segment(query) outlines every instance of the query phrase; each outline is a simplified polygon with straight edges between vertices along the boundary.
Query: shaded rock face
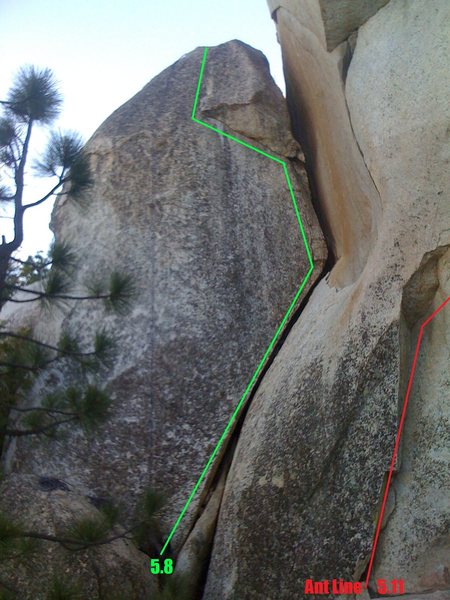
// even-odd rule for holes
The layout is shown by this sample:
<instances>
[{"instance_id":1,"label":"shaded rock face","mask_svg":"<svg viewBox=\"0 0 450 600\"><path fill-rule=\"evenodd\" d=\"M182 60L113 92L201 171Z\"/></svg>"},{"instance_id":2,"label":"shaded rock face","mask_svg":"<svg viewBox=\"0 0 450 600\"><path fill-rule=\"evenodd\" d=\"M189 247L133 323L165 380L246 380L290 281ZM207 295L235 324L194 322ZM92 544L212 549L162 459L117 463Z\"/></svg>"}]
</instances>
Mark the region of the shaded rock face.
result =
<instances>
[{"instance_id":1,"label":"shaded rock face","mask_svg":"<svg viewBox=\"0 0 450 600\"><path fill-rule=\"evenodd\" d=\"M320 0L320 7L326 35L327 43L327 48L330 52L339 44L348 38L352 32L356 30L366 21L376 13L379 9L387 4L390 0Z\"/></svg>"},{"instance_id":2,"label":"shaded rock face","mask_svg":"<svg viewBox=\"0 0 450 600\"><path fill-rule=\"evenodd\" d=\"M151 600L155 591L155 580L148 570L148 557L137 549L130 541L118 539L109 544L85 550L71 551L58 543L40 540L39 546L22 561L4 560L0 566L0 576L2 583L17 591L17 597L26 600L39 600L47 597L55 577L71 583L73 594L77 585L77 597L90 598L128 598L132 600ZM0 509L11 521L20 523L26 531L63 538L72 523L83 518L99 518L101 514L95 507L92 501L73 490L65 482L56 479L14 474L4 479L0 487Z\"/></svg>"},{"instance_id":3,"label":"shaded rock face","mask_svg":"<svg viewBox=\"0 0 450 600\"><path fill-rule=\"evenodd\" d=\"M351 34L382 7L387 4L390 0L318 0L318 2L309 2L310 7L315 11L317 7L320 10L326 39L327 50L331 51L342 42L348 39ZM268 0L269 7L273 16L279 8L288 9L291 13L300 15L304 14L305 3L286 0L280 2L280 0Z\"/></svg>"},{"instance_id":4,"label":"shaded rock face","mask_svg":"<svg viewBox=\"0 0 450 600\"><path fill-rule=\"evenodd\" d=\"M166 530L174 523L309 268L308 260L281 165L193 123L191 116L203 52L198 48L164 71L106 121L87 144L96 181L80 209L63 200L54 208L53 225L57 239L70 242L80 259L77 283L102 275L113 267L133 275L139 294L127 318L104 315L94 306L76 304L65 313L61 325L88 337L102 326L116 337L119 353L113 369L104 379L115 400L114 416L93 439L76 438L45 447L22 443L15 454L15 468L64 478L74 485L130 501L141 488L148 485L167 492ZM316 264L313 281L325 259L326 249L309 200L308 185L299 147L291 135L285 100L270 76L267 62L261 53L236 40L210 50L196 116L286 160ZM176 534L175 546L188 529L201 489Z\"/></svg>"},{"instance_id":5,"label":"shaded rock face","mask_svg":"<svg viewBox=\"0 0 450 600\"><path fill-rule=\"evenodd\" d=\"M423 3L392 0L360 28L345 84L335 54L328 52L326 30L319 2L279 2L275 17L284 60L289 104L295 130L304 142L303 147L314 184L316 205L337 262L328 276L320 281L260 385L247 413L225 487L203 600L224 599L303 598L305 579L364 578L377 518L385 473L388 469L420 324L450 294L448 252L450 241L450 172L448 168L449 79L448 50L450 16L448 2ZM448 595L449 549L448 360L448 315L443 312L426 332L416 382L411 396L402 449L372 578L404 579L406 593L439 590Z\"/></svg>"}]
</instances>

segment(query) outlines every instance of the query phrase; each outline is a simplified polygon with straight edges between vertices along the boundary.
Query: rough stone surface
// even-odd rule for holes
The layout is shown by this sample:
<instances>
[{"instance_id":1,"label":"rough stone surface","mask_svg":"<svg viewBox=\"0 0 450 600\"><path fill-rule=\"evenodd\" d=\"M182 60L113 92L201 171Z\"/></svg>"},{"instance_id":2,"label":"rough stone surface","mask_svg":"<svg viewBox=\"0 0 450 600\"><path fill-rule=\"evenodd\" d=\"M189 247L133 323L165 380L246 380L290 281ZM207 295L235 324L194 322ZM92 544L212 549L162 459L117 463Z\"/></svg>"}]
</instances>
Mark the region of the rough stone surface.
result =
<instances>
[{"instance_id":1,"label":"rough stone surface","mask_svg":"<svg viewBox=\"0 0 450 600\"><path fill-rule=\"evenodd\" d=\"M347 199L340 191L340 204L327 208L323 194L318 197L319 210L324 202L328 226L336 241L351 233L348 261L340 250L330 275L319 283L259 387L245 419L224 492L204 599L302 598L304 579L361 578L370 554L384 474L388 468L416 340L417 326L448 293L449 269L446 247L450 245L450 178L448 145L449 95L448 72L449 4L441 1L429 4L392 0L359 30L355 52L347 74L346 97L339 98L338 75L333 75L321 37L313 31L320 29L312 3L297 2L297 14L280 7L276 13L294 121L315 144L303 146L311 169L327 165L331 180L360 182ZM382 534L381 559L374 576L405 577L406 592L421 590L448 590L448 519L449 459L445 425L448 418L448 317L429 330L424 341L431 358L422 364L419 379L427 368L411 399L416 422L407 422L396 488L397 502ZM352 125L336 118L347 100ZM361 214L368 215L369 228L364 229ZM413 280L416 292L412 297L408 285ZM439 273L437 281L429 271ZM370 187L376 192L362 193Z\"/></svg>"},{"instance_id":2,"label":"rough stone surface","mask_svg":"<svg viewBox=\"0 0 450 600\"><path fill-rule=\"evenodd\" d=\"M347 82L347 95L353 125L367 164L376 181L382 197L389 201L395 194L404 208L411 197L421 209L418 216L421 228L434 233L435 249L424 257L414 276L405 287L403 305L405 319L411 329L411 348L415 343L420 325L450 294L450 266L448 216L450 210L449 139L450 108L448 102L450 90L449 58L450 52L450 5L443 0L435 1L425 9L421 2L397 0L392 2L361 29ZM448 307L426 327L405 429L401 468L393 487L396 507L380 540L379 553L374 578L404 578L407 592L419 592L450 587L450 393L449 365L450 313Z\"/></svg>"},{"instance_id":3,"label":"rough stone surface","mask_svg":"<svg viewBox=\"0 0 450 600\"><path fill-rule=\"evenodd\" d=\"M418 594L397 595L383 596L377 596L377 600L450 600L450 588L449 590L445 590L428 593ZM371 600L371 597L365 588L361 594L356 595L341 595L336 597L335 600Z\"/></svg>"},{"instance_id":4,"label":"rough stone surface","mask_svg":"<svg viewBox=\"0 0 450 600\"><path fill-rule=\"evenodd\" d=\"M281 91L274 85L261 85L262 81L255 81L255 77L246 75L261 73L267 70L267 64L264 55L258 52L248 53L235 53L232 57L226 45L222 45L208 54L207 65L208 70L218 73L225 63L228 69L235 74L233 85L225 90L222 77L205 77L200 107L203 118L212 118L221 122L236 133L259 143L260 147L266 146L268 150L285 157L298 157L304 160L300 147L290 134L290 121L287 110L280 110L280 106L284 103L281 98Z\"/></svg>"},{"instance_id":5,"label":"rough stone surface","mask_svg":"<svg viewBox=\"0 0 450 600\"><path fill-rule=\"evenodd\" d=\"M385 274L382 280L347 287L339 291L330 287L324 279L320 282L258 389L244 424L225 489L204 599L301 598L305 579L311 577L318 580L339 577L351 579L355 571L363 571L365 557L370 551L377 504L384 473L388 466L397 413L397 392L399 384L398 343L398 317L391 297L382 299L381 291L388 285L399 285ZM366 328L367 321L371 323L370 333Z\"/></svg>"},{"instance_id":6,"label":"rough stone surface","mask_svg":"<svg viewBox=\"0 0 450 600\"><path fill-rule=\"evenodd\" d=\"M308 0L300 0L294 3L288 0L276 11L277 27L282 50L288 103L290 107L294 132L301 141L306 158L316 201L316 209L330 248L337 262L331 276L331 283L341 286L354 282L364 267L369 252L377 235L377 218L380 208L380 198L362 157L353 133L344 93L342 77L336 63L336 57L327 51L322 19L319 4Z\"/></svg>"},{"instance_id":7,"label":"rough stone surface","mask_svg":"<svg viewBox=\"0 0 450 600\"><path fill-rule=\"evenodd\" d=\"M450 478L449 474L450 458L450 380L448 366L450 358L450 311L447 306L426 326L409 403L403 438L401 468L392 485L390 496L394 508L380 537L373 579L404 579L407 592L424 592L431 589L450 589ZM425 316L432 314L450 295L450 250L446 251L437 262L434 268L432 257L428 257L405 288L403 303L404 315L411 318L410 308L414 298L415 308L422 307L422 313L411 313L417 319L412 326L410 348L412 349Z\"/></svg>"},{"instance_id":8,"label":"rough stone surface","mask_svg":"<svg viewBox=\"0 0 450 600\"><path fill-rule=\"evenodd\" d=\"M131 542L119 539L109 544L86 550L73 552L54 542L40 541L38 548L23 561L3 561L0 567L0 580L18 591L17 598L25 600L41 600L46 598L55 576L80 585L80 593L83 598L102 598L140 600L151 600L155 587L155 580L148 570L148 556L137 550ZM27 530L60 537L73 521L81 518L101 516L91 501L71 490L67 483L59 480L41 479L35 476L14 474L6 478L0 486L0 510L13 521L19 522Z\"/></svg>"},{"instance_id":9,"label":"rough stone surface","mask_svg":"<svg viewBox=\"0 0 450 600\"><path fill-rule=\"evenodd\" d=\"M319 9L321 13L323 30L326 38L327 49L330 51L346 39L381 8L387 4L390 0L307 0L309 5L315 4ZM294 0L268 0L269 7L274 17L278 8L287 8L296 15L301 15L304 5Z\"/></svg>"},{"instance_id":10,"label":"rough stone surface","mask_svg":"<svg viewBox=\"0 0 450 600\"><path fill-rule=\"evenodd\" d=\"M402 598L406 600L450 600L450 589L446 590L440 591L430 593L418 594L419 595L413 594L405 596L396 596L380 597L379 600L388 600L388 598L392 600L399 600Z\"/></svg>"},{"instance_id":11,"label":"rough stone surface","mask_svg":"<svg viewBox=\"0 0 450 600\"><path fill-rule=\"evenodd\" d=\"M307 257L281 165L196 124L190 119L203 52L198 48L164 71L106 121L87 144L96 182L80 209L62 199L56 207L52 222L58 239L70 242L81 261L75 284L103 275L113 268L129 273L137 284L138 296L127 318L106 315L94 304L68 306L60 325L78 333L88 345L89 335L103 327L116 337L119 351L114 367L103 379L115 400L114 416L91 440L77 435L45 447L29 442L19 445L11 468L63 478L83 490L110 494L132 504L133 496L146 485L165 490L169 497L164 522L166 530L172 527L254 371L309 268ZM327 253L311 204L299 145L292 139L284 98L273 82L264 55L240 42L234 41L210 50L196 116L286 159L316 264L311 284L318 275ZM178 528L175 546L190 526L190 512ZM191 506L192 515L201 496L200 491Z\"/></svg>"},{"instance_id":12,"label":"rough stone surface","mask_svg":"<svg viewBox=\"0 0 450 600\"><path fill-rule=\"evenodd\" d=\"M210 552L224 487L225 481L225 473L223 473L218 484L212 493L200 516L177 557L176 568L176 575L181 574L186 577L190 593L193 598L199 597L207 568Z\"/></svg>"},{"instance_id":13,"label":"rough stone surface","mask_svg":"<svg viewBox=\"0 0 450 600\"><path fill-rule=\"evenodd\" d=\"M328 50L332 50L340 43L348 38L352 32L356 30L371 17L381 8L387 4L390 0L319 0L326 36Z\"/></svg>"}]
</instances>

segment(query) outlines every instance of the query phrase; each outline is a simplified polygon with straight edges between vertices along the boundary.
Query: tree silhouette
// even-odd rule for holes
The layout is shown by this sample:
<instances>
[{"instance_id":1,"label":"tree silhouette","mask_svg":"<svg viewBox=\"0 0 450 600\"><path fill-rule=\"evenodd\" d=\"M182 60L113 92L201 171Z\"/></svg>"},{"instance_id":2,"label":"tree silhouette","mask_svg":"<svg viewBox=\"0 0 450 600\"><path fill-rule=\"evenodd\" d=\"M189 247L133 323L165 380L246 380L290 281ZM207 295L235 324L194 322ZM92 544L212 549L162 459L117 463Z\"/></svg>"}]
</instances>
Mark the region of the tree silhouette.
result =
<instances>
[{"instance_id":1,"label":"tree silhouette","mask_svg":"<svg viewBox=\"0 0 450 600\"><path fill-rule=\"evenodd\" d=\"M88 159L83 152L83 145L80 137L73 132L65 133L53 132L46 150L40 160L35 165L36 173L50 178L52 182L47 193L34 201L24 204L25 177L32 133L36 126L48 126L58 117L61 108L62 99L52 72L48 69L39 69L33 66L20 69L6 99L2 101L3 113L0 119L0 162L3 174L0 190L0 201L13 206L14 238L8 242L3 234L0 246L0 301L5 302L4 288L12 255L20 246L24 240L23 221L25 212L46 202L62 189L66 184L68 195L76 199L91 183L91 178Z\"/></svg>"}]
</instances>

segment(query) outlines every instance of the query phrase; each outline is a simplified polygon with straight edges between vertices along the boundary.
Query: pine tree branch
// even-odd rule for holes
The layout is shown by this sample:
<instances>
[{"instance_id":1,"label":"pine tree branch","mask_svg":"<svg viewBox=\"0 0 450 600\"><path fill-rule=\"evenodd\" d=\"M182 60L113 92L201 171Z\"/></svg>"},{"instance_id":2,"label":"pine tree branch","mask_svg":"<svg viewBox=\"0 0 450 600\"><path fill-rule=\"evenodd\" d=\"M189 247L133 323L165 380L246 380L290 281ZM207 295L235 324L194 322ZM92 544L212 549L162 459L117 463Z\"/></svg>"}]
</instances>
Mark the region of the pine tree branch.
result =
<instances>
[{"instance_id":1,"label":"pine tree branch","mask_svg":"<svg viewBox=\"0 0 450 600\"><path fill-rule=\"evenodd\" d=\"M49 363L46 363L42 366L29 366L21 364L12 363L10 362L0 361L0 367L5 367L15 369L19 369L31 371L35 372L39 370L48 364ZM1 372L0 375L1 377Z\"/></svg>"},{"instance_id":2,"label":"pine tree branch","mask_svg":"<svg viewBox=\"0 0 450 600\"><path fill-rule=\"evenodd\" d=\"M59 350L57 347L47 344L46 343L24 335L11 331L5 330L7 331L0 331L0 337L8 337L18 339L26 342L30 342L42 347L53 350Z\"/></svg>"},{"instance_id":3,"label":"pine tree branch","mask_svg":"<svg viewBox=\"0 0 450 600\"><path fill-rule=\"evenodd\" d=\"M62 359L66 355L79 359L82 362L79 357L69 352L64 352L61 350L57 350L60 354L52 358L42 362L38 365L34 366L27 365L0 361L0 367L4 367L13 369L15 368L34 372L38 372L46 368L50 365L57 361ZM95 352L90 353L86 353L86 355L82 355L88 357L95 354ZM3 374L0 371L0 378Z\"/></svg>"},{"instance_id":4,"label":"pine tree branch","mask_svg":"<svg viewBox=\"0 0 450 600\"><path fill-rule=\"evenodd\" d=\"M64 178L64 170L59 177L59 181L45 196L38 200L32 203L27 204L23 206L24 213L28 209L38 206L54 195L57 190L65 183L70 180L68 178Z\"/></svg>"},{"instance_id":5,"label":"pine tree branch","mask_svg":"<svg viewBox=\"0 0 450 600\"><path fill-rule=\"evenodd\" d=\"M27 266L29 265L32 266L34 265L29 261L24 261L15 257L11 257L10 260L11 260L22 265Z\"/></svg>"},{"instance_id":6,"label":"pine tree branch","mask_svg":"<svg viewBox=\"0 0 450 600\"><path fill-rule=\"evenodd\" d=\"M23 413L36 412L40 412L60 414L66 416L77 417L76 413L64 411L59 409L39 407L24 408L20 408L16 406L11 405L7 408L14 411Z\"/></svg>"},{"instance_id":7,"label":"pine tree branch","mask_svg":"<svg viewBox=\"0 0 450 600\"><path fill-rule=\"evenodd\" d=\"M31 266L39 270L47 268L47 267L52 265L53 261L49 261L40 265L37 264L31 260L22 260L15 257L11 257L11 260L24 266Z\"/></svg>"},{"instance_id":8,"label":"pine tree branch","mask_svg":"<svg viewBox=\"0 0 450 600\"><path fill-rule=\"evenodd\" d=\"M26 267L31 267L35 269L37 270L35 271L43 271L54 264L54 260L50 260L41 264L37 264L34 260L22 260L15 257L11 257L10 260L19 264Z\"/></svg>"},{"instance_id":9,"label":"pine tree branch","mask_svg":"<svg viewBox=\"0 0 450 600\"><path fill-rule=\"evenodd\" d=\"M14 199L15 204L14 221L14 239L7 244L9 255L21 245L23 241L23 215L24 213L22 203L23 198L25 166L26 164L33 125L33 120L29 119L26 134L23 143L20 161L15 170L15 175L16 191Z\"/></svg>"},{"instance_id":10,"label":"pine tree branch","mask_svg":"<svg viewBox=\"0 0 450 600\"><path fill-rule=\"evenodd\" d=\"M0 104L2 104L11 107L15 106L19 106L25 102L29 100L29 96L27 97L26 97L20 102L15 102L3 100L0 100Z\"/></svg>"},{"instance_id":11,"label":"pine tree branch","mask_svg":"<svg viewBox=\"0 0 450 600\"><path fill-rule=\"evenodd\" d=\"M21 303L26 303L36 301L41 298L52 299L75 300L90 300L101 299L106 300L110 298L110 294L103 294L83 296L76 296L68 294L49 294L45 292L41 292L36 290L32 290L11 284L5 284L5 287L11 290L23 292L35 295L36 297L25 300L9 299L8 302Z\"/></svg>"},{"instance_id":12,"label":"pine tree branch","mask_svg":"<svg viewBox=\"0 0 450 600\"><path fill-rule=\"evenodd\" d=\"M96 541L89 542L75 539L67 538L31 531L26 531L19 534L15 537L23 537L33 539L38 539L58 543L70 550L74 551L78 551L86 549L90 547L94 547L108 544L118 539L128 539L129 534L131 533L139 527L139 525L135 525L121 533ZM76 545L76 548L72 547Z\"/></svg>"},{"instance_id":13,"label":"pine tree branch","mask_svg":"<svg viewBox=\"0 0 450 600\"><path fill-rule=\"evenodd\" d=\"M21 303L26 303L33 302L39 300L39 298L31 298L27 300L19 300L10 298L6 300L8 301L6 302ZM5 287L9 287L6 285L5 283Z\"/></svg>"},{"instance_id":14,"label":"pine tree branch","mask_svg":"<svg viewBox=\"0 0 450 600\"><path fill-rule=\"evenodd\" d=\"M21 437L35 435L39 435L44 434L53 429L61 425L78 420L78 416L74 416L69 418L60 420L38 428L32 429L18 429L0 428L0 431L3 435L11 437Z\"/></svg>"},{"instance_id":15,"label":"pine tree branch","mask_svg":"<svg viewBox=\"0 0 450 600\"><path fill-rule=\"evenodd\" d=\"M61 354L73 357L88 358L97 354L95 351L87 352L76 352L66 351L61 349L57 347L24 335L18 334L12 331L0 331L0 337L9 337L32 343L36 345L47 349L52 350Z\"/></svg>"},{"instance_id":16,"label":"pine tree branch","mask_svg":"<svg viewBox=\"0 0 450 600\"><path fill-rule=\"evenodd\" d=\"M19 169L20 161L21 153L22 155L23 144L22 140L17 138L13 138L9 145L10 153L10 157L13 165L14 177L16 177ZM19 140L22 146L21 148L19 145Z\"/></svg>"}]
</instances>

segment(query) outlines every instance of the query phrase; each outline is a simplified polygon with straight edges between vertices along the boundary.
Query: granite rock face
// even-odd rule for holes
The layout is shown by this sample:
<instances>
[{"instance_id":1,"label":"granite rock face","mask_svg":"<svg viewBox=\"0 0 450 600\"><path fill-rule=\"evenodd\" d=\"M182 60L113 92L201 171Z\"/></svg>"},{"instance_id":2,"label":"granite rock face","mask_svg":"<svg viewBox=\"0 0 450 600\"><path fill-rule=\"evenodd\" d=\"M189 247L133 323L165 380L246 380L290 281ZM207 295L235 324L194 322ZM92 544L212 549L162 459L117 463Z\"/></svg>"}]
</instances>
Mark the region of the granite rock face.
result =
<instances>
[{"instance_id":1,"label":"granite rock face","mask_svg":"<svg viewBox=\"0 0 450 600\"><path fill-rule=\"evenodd\" d=\"M382 494L420 325L449 295L450 173L448 168L449 78L448 49L450 19L448 2L391 1L360 28L345 84L335 54L328 51L326 29L320 2L279 2L275 15L284 60L288 98L294 129L301 141L314 186L316 207L336 262L329 274L319 282L255 394L242 428L225 487L203 600L224 599L303 598L304 579L364 579ZM420 365L411 399L397 471L372 578L404 579L407 593L439 590L448 595L449 549L448 361L448 315L441 313L424 336Z\"/></svg>"},{"instance_id":2,"label":"granite rock face","mask_svg":"<svg viewBox=\"0 0 450 600\"><path fill-rule=\"evenodd\" d=\"M408 600L448 600L449 596L448 590L446 591L441 591L421 594L415 595L417 594L408 595L402 597ZM387 600L387 598L392 598L395 600L395 598L399 599L399 596L382 597L378 600Z\"/></svg>"},{"instance_id":3,"label":"granite rock face","mask_svg":"<svg viewBox=\"0 0 450 600\"><path fill-rule=\"evenodd\" d=\"M112 268L131 274L139 292L127 318L105 315L94 305L76 304L67 308L59 324L88 338L93 332L102 327L115 336L119 352L113 369L105 375L104 382L115 401L113 417L92 440L79 436L47 446L20 443L11 462L14 469L62 478L81 489L124 499L130 507L141 488L149 485L169 494L163 526L168 530L174 523L309 268L309 264L282 166L190 120L204 50L198 48L167 69L106 120L87 144L96 183L79 208L64 199L54 208L53 225L57 239L69 242L81 260L76 283L101 276ZM326 248L309 199L308 184L299 144L292 138L285 100L271 78L267 62L261 53L240 42L234 41L209 50L196 116L286 161L316 264L310 285L319 274L326 257ZM175 547L188 530L202 494L200 490L175 535Z\"/></svg>"},{"instance_id":4,"label":"granite rock face","mask_svg":"<svg viewBox=\"0 0 450 600\"><path fill-rule=\"evenodd\" d=\"M447 0L358 0L269 0L283 54L289 112L261 54L236 40L209 50L196 118L286 161L316 265L301 309L252 390L245 408L173 538L178 573L190 574L192 596L208 600L303 600L305 579L364 580L421 324L450 296L450 64L450 6ZM22 442L8 451L8 469L64 480L79 500L79 511L90 494L121 497L130 508L140 488L150 485L170 493L162 527L169 531L309 267L281 166L190 120L203 51L198 48L157 77L104 123L88 144L96 182L80 210L63 198L55 208L53 223L58 239L71 242L81 259L76 284L117 267L132 274L140 292L126 320L105 314L94 305L69 305L41 330L51 342L64 326L86 337L102 327L116 336L120 354L103 381L116 400L113 418L90 440L78 434L46 445ZM408 598L450 599L450 421L450 302L425 328L394 475L369 585L362 598L376 597L376 579L403 579ZM35 505L44 506L41 492Z\"/></svg>"},{"instance_id":5,"label":"granite rock face","mask_svg":"<svg viewBox=\"0 0 450 600\"><path fill-rule=\"evenodd\" d=\"M421 324L450 294L450 171L450 107L448 101L450 89L450 5L443 0L437 0L426 7L419 1L409 2L398 0L390 3L360 29L356 49L348 74L346 90L354 131L385 205L395 200L417 223L422 232L413 227L400 238L395 220L385 231L393 240L397 237L405 255L422 260L403 290L403 314L411 339L404 346L412 351ZM401 465L392 490L395 501L395 509L382 535L374 574L374 578L403 578L408 592L422 592L432 589L450 589L450 385L449 372L450 308L446 307L426 328L409 406L403 444ZM429 238L428 252L422 257L416 249L422 238Z\"/></svg>"},{"instance_id":6,"label":"granite rock face","mask_svg":"<svg viewBox=\"0 0 450 600\"><path fill-rule=\"evenodd\" d=\"M377 214L380 209L380 197L363 160L353 133L339 70L336 66L337 58L327 51L325 30L318 1L300 0L279 7L275 14L282 50L288 103L290 107L294 132L308 157L309 171L315 199L316 209L330 249L336 261L330 280L333 285L341 286L354 282L364 267L371 247L377 235Z\"/></svg>"}]
</instances>

